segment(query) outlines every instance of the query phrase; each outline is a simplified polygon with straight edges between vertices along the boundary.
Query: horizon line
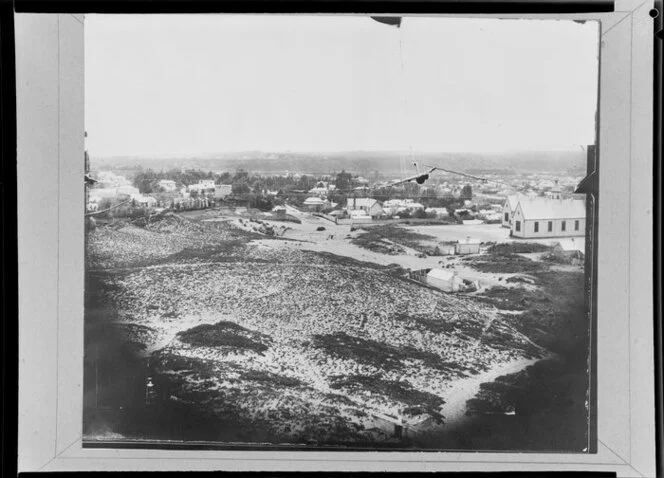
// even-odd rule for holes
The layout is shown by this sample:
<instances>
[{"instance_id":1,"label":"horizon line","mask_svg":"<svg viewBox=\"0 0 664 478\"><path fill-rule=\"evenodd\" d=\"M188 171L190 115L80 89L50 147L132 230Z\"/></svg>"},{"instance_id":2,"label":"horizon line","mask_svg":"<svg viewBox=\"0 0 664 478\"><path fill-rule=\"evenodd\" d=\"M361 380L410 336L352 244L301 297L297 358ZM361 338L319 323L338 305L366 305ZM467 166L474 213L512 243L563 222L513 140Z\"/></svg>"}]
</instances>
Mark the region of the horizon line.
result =
<instances>
[{"instance_id":1,"label":"horizon line","mask_svg":"<svg viewBox=\"0 0 664 478\"><path fill-rule=\"evenodd\" d=\"M148 159L173 159L174 157L181 156L185 159L196 159L200 156L207 156L237 154L315 154L317 155L358 153L415 155L420 154L475 154L479 155L496 154L533 153L550 153L554 152L569 153L577 152L582 153L587 153L587 147L593 145L578 145L574 147L563 148L523 149L498 150L490 151L475 151L471 150L463 151L412 150L379 150L363 149L351 150L353 149L325 150L234 150L210 152L186 153L136 153L93 155L89 158L106 159L137 158Z\"/></svg>"}]
</instances>

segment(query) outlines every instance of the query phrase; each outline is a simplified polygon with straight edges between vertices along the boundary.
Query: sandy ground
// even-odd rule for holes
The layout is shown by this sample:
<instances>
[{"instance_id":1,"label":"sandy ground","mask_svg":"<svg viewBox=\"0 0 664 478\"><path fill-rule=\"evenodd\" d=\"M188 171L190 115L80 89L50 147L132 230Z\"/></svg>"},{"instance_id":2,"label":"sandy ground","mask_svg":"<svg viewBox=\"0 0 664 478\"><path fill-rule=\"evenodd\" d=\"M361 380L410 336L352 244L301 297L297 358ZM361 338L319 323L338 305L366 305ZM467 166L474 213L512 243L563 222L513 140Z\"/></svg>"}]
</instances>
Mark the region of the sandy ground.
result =
<instances>
[{"instance_id":1,"label":"sandy ground","mask_svg":"<svg viewBox=\"0 0 664 478\"><path fill-rule=\"evenodd\" d=\"M308 250L328 252L382 265L397 264L405 268L418 269L451 265L464 278L479 282L483 289L497 285L510 286L503 280L508 277L523 274L503 274L483 273L466 266L462 261L463 256L440 256L421 258L416 256L417 252L411 249L405 254L395 256L377 253L352 244L348 237L355 237L359 232L351 232L349 225L337 225L324 219L306 214L299 214L302 224L292 224L292 229L286 232L285 237L305 241L298 244L291 241L265 240L256 240L251 243L261 247L296 247ZM445 428L459 424L465 418L466 402L477 394L482 383L494 381L497 377L518 372L537 361L537 359L519 359L507 364L497 366L486 372L452 382L446 394L446 404L440 409L445 418ZM476 229L470 234L484 241L510 242L508 235L509 230L498 225L483 225L472 226L421 226L408 228L418 233L436 235L441 240L455 240L465 237L467 229ZM421 423L413 423L409 425L415 431L433 430L439 426L426 421ZM540 259L541 254L522 254L534 260ZM326 231L315 231L318 226L324 226ZM528 287L521 283L520 287ZM482 234L477 234L478 229Z\"/></svg>"},{"instance_id":2,"label":"sandy ground","mask_svg":"<svg viewBox=\"0 0 664 478\"><path fill-rule=\"evenodd\" d=\"M447 391L446 398L447 402L441 407L441 412L445 418L445 427L447 428L459 425L465 417L466 407L466 402L474 397L479 392L481 383L493 382L500 376L516 373L537 362L540 359L527 359L523 358L503 365L497 366L486 372L470 377L457 380L451 383Z\"/></svg>"},{"instance_id":3,"label":"sandy ground","mask_svg":"<svg viewBox=\"0 0 664 478\"><path fill-rule=\"evenodd\" d=\"M406 254L390 255L374 252L352 244L350 240L363 231L350 231L350 225L338 225L332 222L289 207L288 213L300 219L302 224L271 221L266 218L261 221L270 225L287 240L273 239L257 239L250 243L256 247L277 249L292 248L331 253L359 260L382 265L396 264L407 269L415 270L449 265L459 272L460 277L479 282L482 288L505 284L504 279L515 274L500 274L482 273L467 266L462 262L462 256L449 256L417 257L417 251L406 248ZM461 422L465 416L466 402L477 394L482 383L494 381L499 376L518 372L537 361L530 359L521 359L494 367L489 371L451 382L445 394L446 402L440 410L445 418L445 428ZM452 241L464 238L469 235L483 241L510 242L508 229L495 225L482 224L458 226L416 226L407 228L415 232L432 235L441 241ZM147 354L165 347L175 339L177 333L203 323L214 323L225 318L220 316L210 317L191 316L175 321L159 319L158 323L143 323L157 332L153 338L153 343L148 345ZM229 220L234 226L247 230L256 231L256 223L234 217L222 216L206 220ZM436 428L440 426L426 421L415 420L409 426L415 430L424 431ZM380 417L368 418L366 425L382 428ZM536 260L538 255L527 255ZM318 231L321 226L326 229Z\"/></svg>"},{"instance_id":4,"label":"sandy ground","mask_svg":"<svg viewBox=\"0 0 664 478\"><path fill-rule=\"evenodd\" d=\"M511 242L530 242L548 245L552 245L561 240L567 241L571 238L555 238L527 239L513 238L509 236L510 230L498 224L481 224L479 225L432 225L402 226L412 231L424 234L435 236L439 242L446 241L455 241L467 238L469 236L484 242L496 242L500 243ZM584 236L575 238L582 251L585 246Z\"/></svg>"},{"instance_id":5,"label":"sandy ground","mask_svg":"<svg viewBox=\"0 0 664 478\"><path fill-rule=\"evenodd\" d=\"M481 288L491 287L497 285L506 285L504 279L508 277L521 274L495 274L479 272L465 265L462 260L462 256L434 256L422 258L418 256L418 252L409 248L404 248L407 254L389 255L376 252L355 245L349 240L363 231L350 231L350 225L337 225L327 220L318 217L300 213L301 224L289 223L290 229L285 232L282 237L304 241L297 244L291 241L265 240L256 240L251 243L260 247L276 248L285 247L295 247L305 250L321 252L328 252L362 261L383 265L397 264L404 268L414 270L450 266L459 272L460 277L473 281L479 281ZM431 234L431 228L456 230L481 227L485 229L491 228L495 235L497 229L502 230L506 234L508 230L497 225L481 225L477 226L421 226L409 229L425 234ZM277 228L279 223L266 221ZM316 231L319 226L325 227L325 231ZM452 240L445 236L444 240Z\"/></svg>"}]
</instances>

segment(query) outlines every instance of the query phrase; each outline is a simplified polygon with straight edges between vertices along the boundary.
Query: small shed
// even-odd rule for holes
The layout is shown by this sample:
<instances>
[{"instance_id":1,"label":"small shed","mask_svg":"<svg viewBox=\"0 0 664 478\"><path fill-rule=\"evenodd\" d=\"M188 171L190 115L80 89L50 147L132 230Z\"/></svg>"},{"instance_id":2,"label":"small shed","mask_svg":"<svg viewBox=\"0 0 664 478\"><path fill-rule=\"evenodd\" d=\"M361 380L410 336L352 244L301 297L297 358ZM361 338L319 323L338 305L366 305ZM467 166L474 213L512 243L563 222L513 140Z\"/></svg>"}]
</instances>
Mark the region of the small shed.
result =
<instances>
[{"instance_id":1,"label":"small shed","mask_svg":"<svg viewBox=\"0 0 664 478\"><path fill-rule=\"evenodd\" d=\"M217 199L222 199L232 194L232 185L218 184L220 185L215 185L215 190L214 197Z\"/></svg>"},{"instance_id":2,"label":"small shed","mask_svg":"<svg viewBox=\"0 0 664 478\"><path fill-rule=\"evenodd\" d=\"M439 251L440 255L454 255L456 251L456 244L454 243L446 242L442 242L437 246Z\"/></svg>"},{"instance_id":3,"label":"small shed","mask_svg":"<svg viewBox=\"0 0 664 478\"><path fill-rule=\"evenodd\" d=\"M341 217L347 214L346 211L342 210L334 210L330 212L329 215L335 217Z\"/></svg>"},{"instance_id":4,"label":"small shed","mask_svg":"<svg viewBox=\"0 0 664 478\"><path fill-rule=\"evenodd\" d=\"M305 207L311 211L319 211L324 207L325 203L321 198L317 197L310 197L306 198L303 204Z\"/></svg>"},{"instance_id":5,"label":"small shed","mask_svg":"<svg viewBox=\"0 0 664 478\"><path fill-rule=\"evenodd\" d=\"M563 258L575 259L582 260L584 256L583 250L585 249L585 245L580 241L574 241L574 238L566 241L562 240L555 243L552 251L553 255Z\"/></svg>"},{"instance_id":6,"label":"small shed","mask_svg":"<svg viewBox=\"0 0 664 478\"><path fill-rule=\"evenodd\" d=\"M426 278L427 284L447 292L455 292L459 291L464 281L458 276L456 271L446 270L447 269L434 268L427 274Z\"/></svg>"},{"instance_id":7,"label":"small shed","mask_svg":"<svg viewBox=\"0 0 664 478\"><path fill-rule=\"evenodd\" d=\"M455 250L456 254L476 254L480 253L480 240L467 236L465 239L457 241Z\"/></svg>"}]
</instances>

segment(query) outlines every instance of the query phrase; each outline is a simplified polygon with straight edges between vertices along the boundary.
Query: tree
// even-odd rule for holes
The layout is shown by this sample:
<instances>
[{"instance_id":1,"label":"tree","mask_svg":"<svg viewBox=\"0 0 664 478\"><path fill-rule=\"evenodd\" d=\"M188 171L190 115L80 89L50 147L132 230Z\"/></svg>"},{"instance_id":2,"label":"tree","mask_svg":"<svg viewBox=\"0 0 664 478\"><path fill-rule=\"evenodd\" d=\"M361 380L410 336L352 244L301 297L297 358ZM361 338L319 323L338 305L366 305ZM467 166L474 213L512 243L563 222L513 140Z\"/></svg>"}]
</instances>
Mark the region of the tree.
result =
<instances>
[{"instance_id":1,"label":"tree","mask_svg":"<svg viewBox=\"0 0 664 478\"><path fill-rule=\"evenodd\" d=\"M229 172L225 172L219 175L218 175L215 181L216 184L230 184L232 180L232 176Z\"/></svg>"},{"instance_id":2,"label":"tree","mask_svg":"<svg viewBox=\"0 0 664 478\"><path fill-rule=\"evenodd\" d=\"M316 182L315 178L312 176L306 175L302 175L299 179L297 183L297 188L303 190L307 190L311 189L315 186Z\"/></svg>"},{"instance_id":3,"label":"tree","mask_svg":"<svg viewBox=\"0 0 664 478\"><path fill-rule=\"evenodd\" d=\"M246 183L241 182L237 183L234 182L232 185L232 193L237 195L250 193L251 191L249 187Z\"/></svg>"},{"instance_id":4,"label":"tree","mask_svg":"<svg viewBox=\"0 0 664 478\"><path fill-rule=\"evenodd\" d=\"M427 215L424 209L417 209L417 210L413 212L412 217L414 218L418 218L422 219L427 218Z\"/></svg>"},{"instance_id":5,"label":"tree","mask_svg":"<svg viewBox=\"0 0 664 478\"><path fill-rule=\"evenodd\" d=\"M471 186L467 184L468 185L463 186L462 191L461 189L460 197L463 199L472 199L473 195Z\"/></svg>"},{"instance_id":6,"label":"tree","mask_svg":"<svg viewBox=\"0 0 664 478\"><path fill-rule=\"evenodd\" d=\"M139 193L152 193L154 189L156 183L158 179L157 175L152 169L146 169L148 170L138 172L134 177L133 182L134 186L139 189Z\"/></svg>"},{"instance_id":7,"label":"tree","mask_svg":"<svg viewBox=\"0 0 664 478\"><path fill-rule=\"evenodd\" d=\"M250 201L250 207L258 209L264 211L269 211L273 208L273 204L272 200L268 197L260 196L254 196Z\"/></svg>"},{"instance_id":8,"label":"tree","mask_svg":"<svg viewBox=\"0 0 664 478\"><path fill-rule=\"evenodd\" d=\"M336 181L335 185L337 190L344 191L351 189L352 179L352 175L344 170L342 172L338 173L336 177Z\"/></svg>"}]
</instances>

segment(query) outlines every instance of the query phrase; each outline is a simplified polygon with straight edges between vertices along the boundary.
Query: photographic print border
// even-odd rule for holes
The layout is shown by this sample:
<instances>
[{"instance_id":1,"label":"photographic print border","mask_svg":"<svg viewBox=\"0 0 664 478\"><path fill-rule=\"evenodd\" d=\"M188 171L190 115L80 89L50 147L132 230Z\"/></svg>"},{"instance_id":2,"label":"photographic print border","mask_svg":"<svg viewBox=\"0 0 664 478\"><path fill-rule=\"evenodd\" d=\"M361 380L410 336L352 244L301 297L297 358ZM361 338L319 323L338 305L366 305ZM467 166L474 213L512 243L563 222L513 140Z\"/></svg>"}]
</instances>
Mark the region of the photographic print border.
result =
<instances>
[{"instance_id":1,"label":"photographic print border","mask_svg":"<svg viewBox=\"0 0 664 478\"><path fill-rule=\"evenodd\" d=\"M608 286L615 286L620 272L627 272L626 302L620 302L628 317L652 317L652 299L644 296L653 275L646 273L652 265L644 264L643 241L636 246L622 236L600 229L598 244L598 323L599 449L596 455L517 454L469 453L434 452L416 456L411 452L380 454L376 452L254 452L151 451L133 450L82 450L80 444L80 416L82 368L82 325L60 317L82 317L82 291L70 285L73 277L82 276L82 218L74 217L82 201L82 162L69 159L83 156L82 120L82 88L76 81L82 70L82 16L68 14L19 16L22 30L43 35L40 49L57 37L57 61L41 67L46 74L35 90L54 100L38 119L44 126L42 135L28 145L25 126L36 118L23 91L20 73L26 71L21 55L17 55L17 85L19 145L19 259L29 256L42 270L21 262L20 289L21 333L20 411L22 433L18 436L22 470L107 469L192 469L281 470L297 469L374 470L480 470L490 463L495 471L521 468L544 470L553 465L558 469L615 469L629 477L632 470L644 477L650 468L655 446L634 445L633 436L654 436L654 427L644 415L653 407L654 388L647 383L644 371L652 371L652 336L648 321L602 326L600 317L617 309L601 297L615 298ZM636 65L648 64L650 50L638 47L648 39L649 4L621 6L612 14L573 15L573 19L603 19L603 40L602 67L600 137L602 207L599 212L600 228L611 228L627 218L629 231L641 231L636 237L650 237L648 220L652 218L648 180L651 134L648 125L653 116L644 110L652 91L641 86L648 78L638 78ZM608 390L615 403L603 402L606 371L612 367L627 375L627 395L617 385ZM30 178L45 194L58 196L57 204L41 207L20 188ZM629 144L611 144L625 137L617 113L628 93ZM606 55L626 55L632 68L610 75ZM627 404L629 417L612 430L601 417L616 417L616 410ZM621 249L629 250L627 264L616 264L612 275L602 276ZM30 289L43 291L41 304L28 300ZM46 154L58 150L58 164L45 164ZM26 218L45 217L39 228ZM57 237L59 241L44 247L47 237ZM630 161L620 163L618 158L625 150ZM23 40L17 27L17 50ZM34 408L35 398L43 403L41 410ZM613 339L620 347L602 345ZM49 51L32 52L37 59ZM20 161L27 156L43 161ZM51 427L47 416L56 417ZM57 397L52 406L47 397ZM606 351L619 351L608 357ZM28 446L26 435L34 443ZM608 94L614 87L619 93Z\"/></svg>"}]
</instances>

